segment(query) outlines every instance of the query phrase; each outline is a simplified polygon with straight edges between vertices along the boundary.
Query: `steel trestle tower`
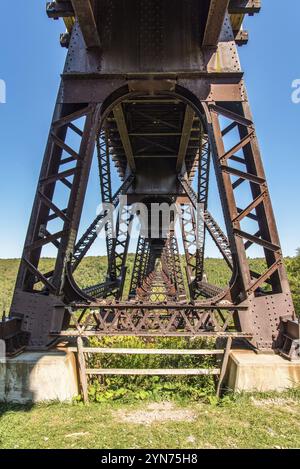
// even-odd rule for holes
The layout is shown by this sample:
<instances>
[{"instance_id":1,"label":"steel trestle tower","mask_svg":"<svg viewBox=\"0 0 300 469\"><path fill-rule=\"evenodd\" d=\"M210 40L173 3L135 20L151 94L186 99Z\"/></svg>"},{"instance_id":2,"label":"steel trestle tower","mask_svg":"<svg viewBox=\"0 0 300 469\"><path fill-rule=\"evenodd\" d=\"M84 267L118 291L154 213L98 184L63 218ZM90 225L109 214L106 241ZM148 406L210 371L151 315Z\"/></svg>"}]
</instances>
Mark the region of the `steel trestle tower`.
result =
<instances>
[{"instance_id":1,"label":"steel trestle tower","mask_svg":"<svg viewBox=\"0 0 300 469\"><path fill-rule=\"evenodd\" d=\"M68 51L37 189L8 322L22 342L32 348L41 349L48 347L59 337L80 334L219 335L234 334L246 337L256 349L267 350L285 347L285 353L290 354L298 337L295 315L268 188L236 47L247 42L248 34L241 28L244 15L260 12L260 0L58 0L47 4L48 17L64 19L68 31L61 36L61 43ZM153 203L174 205L181 215L180 231L171 218L165 236L151 237L149 233L140 233L132 273L128 269L128 253L132 221L138 215L132 208L141 201L151 212ZM105 280L83 289L78 286L73 275L101 230L106 231L108 268ZM117 221L108 217L104 209L79 236L79 227L93 155L98 159L101 201L112 204L118 211ZM227 289L212 285L205 276L204 247L209 235L232 273ZM225 223L223 229L208 209L209 179L213 171L215 175ZM42 249L52 244L58 250L52 271L43 271L40 262ZM248 250L254 247L260 248L265 262L263 272L254 272L249 265ZM111 173L114 164L121 181L116 193L112 192ZM181 258L178 241L183 243L185 262ZM122 195L128 196L126 206L122 202ZM126 278L130 291L126 293ZM79 318L73 312L82 311Z\"/></svg>"}]
</instances>

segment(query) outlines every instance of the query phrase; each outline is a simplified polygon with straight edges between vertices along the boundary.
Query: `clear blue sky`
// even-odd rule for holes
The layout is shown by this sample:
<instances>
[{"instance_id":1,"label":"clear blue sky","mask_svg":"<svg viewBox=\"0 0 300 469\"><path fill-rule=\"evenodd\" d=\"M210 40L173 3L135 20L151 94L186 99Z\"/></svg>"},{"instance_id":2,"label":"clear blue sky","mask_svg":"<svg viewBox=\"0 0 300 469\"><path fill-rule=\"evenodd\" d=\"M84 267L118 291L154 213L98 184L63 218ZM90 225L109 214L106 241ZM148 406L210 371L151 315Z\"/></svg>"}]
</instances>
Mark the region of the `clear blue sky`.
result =
<instances>
[{"instance_id":1,"label":"clear blue sky","mask_svg":"<svg viewBox=\"0 0 300 469\"><path fill-rule=\"evenodd\" d=\"M22 249L43 154L66 52L59 44L59 33L65 29L62 21L49 20L45 13L45 0L15 0L13 12L11 2L2 2L0 24L2 51L0 62L0 79L5 80L7 87L7 104L0 104L0 145L1 167L0 198L1 227L0 234L0 257L19 257ZM277 219L284 255L294 255L296 248L300 246L300 165L299 150L300 128L300 106L291 102L291 82L300 77L299 31L300 0L290 0L282 7L282 0L263 0L263 8L260 14L247 19L245 25L250 33L249 45L239 48L251 104ZM83 223L88 224L95 214L94 200L88 198L87 203L90 213L85 215ZM94 188L96 178L92 176Z\"/></svg>"}]
</instances>

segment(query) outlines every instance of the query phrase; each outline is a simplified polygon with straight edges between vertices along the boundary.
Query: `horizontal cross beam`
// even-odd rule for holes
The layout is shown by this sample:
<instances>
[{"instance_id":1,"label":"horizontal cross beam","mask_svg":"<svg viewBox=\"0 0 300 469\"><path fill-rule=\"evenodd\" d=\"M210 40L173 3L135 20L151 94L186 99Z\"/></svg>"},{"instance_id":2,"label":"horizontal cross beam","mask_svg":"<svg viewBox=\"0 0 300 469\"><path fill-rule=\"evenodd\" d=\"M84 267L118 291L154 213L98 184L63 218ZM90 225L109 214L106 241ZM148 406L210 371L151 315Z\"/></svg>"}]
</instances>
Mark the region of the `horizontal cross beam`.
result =
<instances>
[{"instance_id":1,"label":"horizontal cross beam","mask_svg":"<svg viewBox=\"0 0 300 469\"><path fill-rule=\"evenodd\" d=\"M159 303L143 302L142 308L145 310L164 310L173 311L177 310L188 311L200 310L201 311L222 310L231 312L240 311L248 312L248 306L243 304L236 305L228 302L224 303L204 300L205 301L196 301L192 303L178 302L168 302L168 305L163 302ZM94 310L105 308L109 310L124 310L128 311L141 309L141 304L138 300L137 302L131 301L126 302L126 301L113 302L113 300L101 300L87 304L72 304L72 310L83 309L87 307Z\"/></svg>"},{"instance_id":2,"label":"horizontal cross beam","mask_svg":"<svg viewBox=\"0 0 300 469\"><path fill-rule=\"evenodd\" d=\"M183 125L181 138L178 155L176 167L176 171L179 173L181 171L187 151L189 142L191 135L193 124L195 114L193 109L189 106L187 105L185 113L184 121Z\"/></svg>"},{"instance_id":3,"label":"horizontal cross beam","mask_svg":"<svg viewBox=\"0 0 300 469\"><path fill-rule=\"evenodd\" d=\"M128 133L126 122L122 106L120 103L119 105L115 106L114 110L113 111L117 126L123 146L125 153L127 158L128 164L132 172L135 172L136 169L135 164L132 148L130 140Z\"/></svg>"},{"instance_id":4,"label":"horizontal cross beam","mask_svg":"<svg viewBox=\"0 0 300 469\"><path fill-rule=\"evenodd\" d=\"M238 46L246 45L247 44L249 39L249 35L248 31L244 30L233 30L235 41Z\"/></svg>"},{"instance_id":5,"label":"horizontal cross beam","mask_svg":"<svg viewBox=\"0 0 300 469\"><path fill-rule=\"evenodd\" d=\"M48 17L51 18L55 19L62 18L74 17L76 15L75 14L71 1L54 1L50 2L46 2L46 12Z\"/></svg>"},{"instance_id":6,"label":"horizontal cross beam","mask_svg":"<svg viewBox=\"0 0 300 469\"><path fill-rule=\"evenodd\" d=\"M259 12L261 8L261 0L230 0L228 10L230 14L250 14L259 13Z\"/></svg>"}]
</instances>

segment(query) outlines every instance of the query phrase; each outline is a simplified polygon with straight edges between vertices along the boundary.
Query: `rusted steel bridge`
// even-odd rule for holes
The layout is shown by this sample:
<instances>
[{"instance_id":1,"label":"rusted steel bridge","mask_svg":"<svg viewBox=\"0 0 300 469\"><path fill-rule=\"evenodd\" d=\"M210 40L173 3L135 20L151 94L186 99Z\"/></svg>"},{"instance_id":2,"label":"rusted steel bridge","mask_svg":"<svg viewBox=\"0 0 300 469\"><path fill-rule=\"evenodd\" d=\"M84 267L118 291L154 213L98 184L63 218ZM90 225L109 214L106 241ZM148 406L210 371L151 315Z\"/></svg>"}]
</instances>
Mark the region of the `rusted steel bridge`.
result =
<instances>
[{"instance_id":1,"label":"rusted steel bridge","mask_svg":"<svg viewBox=\"0 0 300 469\"><path fill-rule=\"evenodd\" d=\"M238 46L248 43L248 34L242 27L244 16L258 13L261 5L259 0L58 0L46 4L49 18L63 18L67 31L61 35L60 42L68 51L45 153L17 280L9 319L0 325L9 350L13 352L24 345L37 349L47 348L61 337L122 334L147 336L164 335L245 337L258 350L278 349L291 357L297 348L299 333L269 193L238 54ZM175 206L180 222L180 233L172 215L167 225L162 223L155 238L146 230L140 232L132 272L127 271L131 221L141 215L135 206L142 203L146 206L150 219L155 203ZM82 289L75 282L74 273L102 230L106 233L108 268L105 281ZM102 203L113 205L118 212L116 221L104 208L79 237L78 232L93 157L98 159ZM205 273L205 242L209 235L232 273L226 289L208 283ZM214 172L222 207L226 229L222 229L208 208L209 180ZM44 247L53 245L58 252L53 270L42 271L40 260ZM254 272L249 265L248 248L259 247L265 260L263 272ZM120 188L113 194L111 175L116 168L120 179ZM185 263L180 253L179 240L184 249ZM129 293L124 290L126 278L130 284Z\"/></svg>"}]
</instances>

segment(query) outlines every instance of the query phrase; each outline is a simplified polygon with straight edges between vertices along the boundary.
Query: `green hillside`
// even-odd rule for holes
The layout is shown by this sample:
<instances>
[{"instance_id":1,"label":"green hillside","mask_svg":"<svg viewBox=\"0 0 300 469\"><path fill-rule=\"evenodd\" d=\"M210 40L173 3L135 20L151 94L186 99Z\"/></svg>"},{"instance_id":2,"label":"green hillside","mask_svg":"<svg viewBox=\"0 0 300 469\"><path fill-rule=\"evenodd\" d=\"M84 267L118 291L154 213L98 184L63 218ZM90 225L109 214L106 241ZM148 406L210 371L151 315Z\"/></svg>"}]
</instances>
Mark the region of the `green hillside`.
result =
<instances>
[{"instance_id":1,"label":"green hillside","mask_svg":"<svg viewBox=\"0 0 300 469\"><path fill-rule=\"evenodd\" d=\"M107 264L106 257L87 257L82 262L75 274L76 280L81 287L86 287L104 281ZM19 259L0 259L0 311L8 310L10 305L19 264ZM213 259L207 258L205 262L205 270L207 275L208 281L222 287L226 285L230 276L229 270L225 263L222 259ZM293 258L286 258L285 260L295 304L298 314L300 314L300 252L299 255ZM259 272L263 270L264 266L262 259L250 259L251 268ZM54 259L45 258L41 260L41 267L42 271L48 271L53 267ZM129 280L132 268L134 257L131 253L128 260L128 268L125 292L129 289Z\"/></svg>"}]
</instances>

